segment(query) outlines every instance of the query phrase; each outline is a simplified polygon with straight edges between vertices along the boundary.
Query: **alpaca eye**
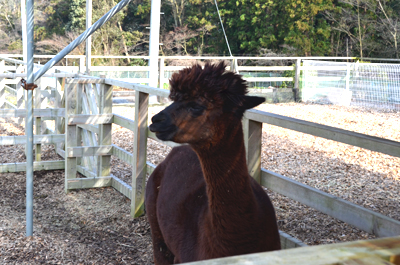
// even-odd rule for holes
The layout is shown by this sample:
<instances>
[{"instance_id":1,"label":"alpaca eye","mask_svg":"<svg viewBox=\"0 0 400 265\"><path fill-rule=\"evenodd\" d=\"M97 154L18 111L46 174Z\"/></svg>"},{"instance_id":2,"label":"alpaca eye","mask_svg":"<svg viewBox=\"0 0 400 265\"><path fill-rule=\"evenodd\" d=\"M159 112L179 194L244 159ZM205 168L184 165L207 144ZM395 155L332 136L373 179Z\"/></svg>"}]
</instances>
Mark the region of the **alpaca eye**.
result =
<instances>
[{"instance_id":1,"label":"alpaca eye","mask_svg":"<svg viewBox=\"0 0 400 265\"><path fill-rule=\"evenodd\" d=\"M189 105L186 109L194 115L198 115L197 116L202 114L204 110L204 107L200 105L194 104L193 105Z\"/></svg>"}]
</instances>

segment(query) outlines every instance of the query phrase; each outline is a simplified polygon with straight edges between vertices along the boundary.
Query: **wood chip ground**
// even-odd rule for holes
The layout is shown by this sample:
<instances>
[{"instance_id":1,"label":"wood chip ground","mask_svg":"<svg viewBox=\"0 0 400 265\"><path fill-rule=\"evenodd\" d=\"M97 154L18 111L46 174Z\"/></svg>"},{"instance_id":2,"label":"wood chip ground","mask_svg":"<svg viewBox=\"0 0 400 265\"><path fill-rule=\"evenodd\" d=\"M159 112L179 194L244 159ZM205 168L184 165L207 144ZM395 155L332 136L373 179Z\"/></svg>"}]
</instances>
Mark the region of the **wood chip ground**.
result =
<instances>
[{"instance_id":1,"label":"wood chip ground","mask_svg":"<svg viewBox=\"0 0 400 265\"><path fill-rule=\"evenodd\" d=\"M25 173L0 173L0 264L152 264L152 254L150 232L146 217L134 219L130 218L130 201L111 188L80 190L64 194L64 170L34 172L34 238L25 238ZM263 136L262 167L347 200L400 221L400 159L382 154L269 125L263 124ZM260 109L270 112L341 128L400 142L400 114L357 109L330 105L300 104L290 104L261 105ZM375 237L353 227L280 195L267 190L275 207L280 229L310 245L325 244L371 238ZM25 161L24 146L0 146L0 163L21 162ZM113 125L113 143L131 152L133 148L133 133L119 126ZM148 160L154 164L160 163L171 149L167 147L149 139L148 146ZM0 119L0 136L24 135L24 128L16 123L15 119ZM131 167L113 156L112 161L112 173L130 184ZM42 160L57 160L61 159L50 145L43 145L42 149L43 155ZM117 107L113 112L133 117L133 109ZM158 112L163 107L152 107L149 117Z\"/></svg>"}]
</instances>

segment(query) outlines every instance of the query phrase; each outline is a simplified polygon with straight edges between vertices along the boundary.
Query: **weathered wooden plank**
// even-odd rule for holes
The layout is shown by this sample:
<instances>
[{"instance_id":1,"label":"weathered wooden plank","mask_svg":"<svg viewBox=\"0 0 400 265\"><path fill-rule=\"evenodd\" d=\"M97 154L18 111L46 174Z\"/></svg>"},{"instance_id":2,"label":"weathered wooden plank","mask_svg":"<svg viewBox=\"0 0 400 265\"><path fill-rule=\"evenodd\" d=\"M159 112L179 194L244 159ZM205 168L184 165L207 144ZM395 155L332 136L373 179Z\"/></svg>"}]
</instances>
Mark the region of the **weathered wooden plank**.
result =
<instances>
[{"instance_id":1,"label":"weathered wooden plank","mask_svg":"<svg viewBox=\"0 0 400 265\"><path fill-rule=\"evenodd\" d=\"M65 98L66 96L65 105L65 114L66 112L65 121L65 149L67 153L68 148L73 148L78 146L82 143L77 143L77 126L68 122L70 116L73 116L77 114L77 100L78 102L77 94L78 96L77 89L77 84L70 84L65 86ZM76 157L69 157L66 152L65 157L65 191L67 192L71 189L69 185L69 180L76 178L77 172L77 161Z\"/></svg>"},{"instance_id":2,"label":"weathered wooden plank","mask_svg":"<svg viewBox=\"0 0 400 265\"><path fill-rule=\"evenodd\" d=\"M105 79L105 83L107 84L116 86L128 89L136 90L141 92L146 93L153 95L157 95L163 97L168 97L169 95L169 90L157 88L155 88L148 86L136 84L131 83L118 80L110 79Z\"/></svg>"},{"instance_id":3,"label":"weathered wooden plank","mask_svg":"<svg viewBox=\"0 0 400 265\"><path fill-rule=\"evenodd\" d=\"M38 88L34 90L34 109L41 109L41 94L42 84L42 80L41 78L36 81L36 86L37 84ZM41 117L36 117L34 118L35 126L35 133L36 135L40 135L42 134L41 129L42 131L42 122ZM36 143L35 146L35 161L41 161L42 147L40 143Z\"/></svg>"},{"instance_id":4,"label":"weathered wooden plank","mask_svg":"<svg viewBox=\"0 0 400 265\"><path fill-rule=\"evenodd\" d=\"M293 77L244 77L244 79L248 82L274 82L293 81Z\"/></svg>"},{"instance_id":5,"label":"weathered wooden plank","mask_svg":"<svg viewBox=\"0 0 400 265\"><path fill-rule=\"evenodd\" d=\"M124 117L120 115L114 114L114 116L113 123L128 129L132 131L136 130L135 129L135 121L131 119Z\"/></svg>"},{"instance_id":6,"label":"weathered wooden plank","mask_svg":"<svg viewBox=\"0 0 400 265\"><path fill-rule=\"evenodd\" d=\"M99 130L98 126L89 124L81 124L77 125L77 126L83 129L94 133L99 134Z\"/></svg>"},{"instance_id":7,"label":"weathered wooden plank","mask_svg":"<svg viewBox=\"0 0 400 265\"><path fill-rule=\"evenodd\" d=\"M283 249L287 249L301 247L306 247L307 245L301 241L295 238L284 232L279 230L281 244L281 248Z\"/></svg>"},{"instance_id":8,"label":"weathered wooden plank","mask_svg":"<svg viewBox=\"0 0 400 265\"><path fill-rule=\"evenodd\" d=\"M90 78L68 78L66 82L68 84L78 84L76 83L83 84L87 84L91 83L91 84L95 83L102 84L104 83L104 79L102 78L88 77Z\"/></svg>"},{"instance_id":9,"label":"weathered wooden plank","mask_svg":"<svg viewBox=\"0 0 400 265\"><path fill-rule=\"evenodd\" d=\"M76 157L91 156L102 156L111 155L112 153L112 146L110 145L106 145L104 146L87 146L67 147L66 150L66 154L68 158Z\"/></svg>"},{"instance_id":10,"label":"weathered wooden plank","mask_svg":"<svg viewBox=\"0 0 400 265\"><path fill-rule=\"evenodd\" d=\"M262 123L254 121L248 119L244 119L242 123L246 126L244 129L245 136L246 150L247 162L249 173L259 184L261 181L261 162L262 128Z\"/></svg>"},{"instance_id":11,"label":"weathered wooden plank","mask_svg":"<svg viewBox=\"0 0 400 265\"><path fill-rule=\"evenodd\" d=\"M92 84L87 84L85 87L85 91L86 97L83 99L88 102L89 109L91 112L91 114L99 114L99 108L96 102L96 94L93 88ZM88 112L87 114L89 114Z\"/></svg>"},{"instance_id":12,"label":"weathered wooden plank","mask_svg":"<svg viewBox=\"0 0 400 265\"><path fill-rule=\"evenodd\" d=\"M93 171L86 167L81 165L78 165L77 167L77 171L81 174L88 178L96 178L97 176L97 174Z\"/></svg>"},{"instance_id":13,"label":"weathered wooden plank","mask_svg":"<svg viewBox=\"0 0 400 265\"><path fill-rule=\"evenodd\" d=\"M111 174L112 180L112 184L111 184L113 188L114 188L118 191L123 195L128 198L131 199L132 193L132 187L128 185L128 184L116 177L112 175Z\"/></svg>"},{"instance_id":14,"label":"weathered wooden plank","mask_svg":"<svg viewBox=\"0 0 400 265\"><path fill-rule=\"evenodd\" d=\"M109 155L104 155L98 158L99 162L98 175L101 176L107 176L111 174L111 169L110 165L112 150L112 120L111 118L111 122L107 124L103 124L99 125L99 131L100 131L98 139L100 145L108 145L111 147ZM113 117L112 110L112 92L113 90L111 85L105 84L100 84L99 110L100 114L111 114Z\"/></svg>"},{"instance_id":15,"label":"weathered wooden plank","mask_svg":"<svg viewBox=\"0 0 400 265\"><path fill-rule=\"evenodd\" d=\"M13 104L7 100L4 100L4 104L13 109L17 109L17 106Z\"/></svg>"},{"instance_id":16,"label":"weathered wooden plank","mask_svg":"<svg viewBox=\"0 0 400 265\"><path fill-rule=\"evenodd\" d=\"M55 97L56 94L54 90L42 90L41 93L42 96L45 97L49 98L54 97Z\"/></svg>"},{"instance_id":17,"label":"weathered wooden plank","mask_svg":"<svg viewBox=\"0 0 400 265\"><path fill-rule=\"evenodd\" d=\"M63 109L34 109L33 112L33 116L36 117L52 117L52 118L64 116L65 114L65 110ZM25 117L26 115L26 110L24 109L0 109L0 117L6 118L10 118Z\"/></svg>"},{"instance_id":18,"label":"weathered wooden plank","mask_svg":"<svg viewBox=\"0 0 400 265\"><path fill-rule=\"evenodd\" d=\"M147 167L147 172L150 176L151 175L156 167L155 165L149 162L146 163Z\"/></svg>"},{"instance_id":19,"label":"weathered wooden plank","mask_svg":"<svg viewBox=\"0 0 400 265\"><path fill-rule=\"evenodd\" d=\"M351 225L356 227L369 233L374 234L380 237L400 235L400 222L347 201L319 190L277 174L277 173L262 169L261 185L301 203L311 207Z\"/></svg>"},{"instance_id":20,"label":"weathered wooden plank","mask_svg":"<svg viewBox=\"0 0 400 265\"><path fill-rule=\"evenodd\" d=\"M68 179L68 183L69 189L81 189L94 188L107 187L111 186L112 179L109 175L108 177L84 178L80 178Z\"/></svg>"},{"instance_id":21,"label":"weathered wooden plank","mask_svg":"<svg viewBox=\"0 0 400 265\"><path fill-rule=\"evenodd\" d=\"M0 78L7 78L12 79L21 78L26 78L27 76L27 74L25 73L0 73ZM74 73L61 73L55 74L57 73L47 73L49 74L45 74L41 77L63 77L65 78L70 77L74 77L77 75Z\"/></svg>"},{"instance_id":22,"label":"weathered wooden plank","mask_svg":"<svg viewBox=\"0 0 400 265\"><path fill-rule=\"evenodd\" d=\"M134 218L140 216L144 214L144 198L146 175L147 140L148 124L147 126L148 114L148 108L149 94L141 92L136 89L135 100L135 120L137 124L135 128L134 135L133 167L132 176L132 191L131 210L131 214Z\"/></svg>"},{"instance_id":23,"label":"weathered wooden plank","mask_svg":"<svg viewBox=\"0 0 400 265\"><path fill-rule=\"evenodd\" d=\"M238 69L240 72L243 71L290 71L294 70L294 67L292 66L239 66Z\"/></svg>"},{"instance_id":24,"label":"weathered wooden plank","mask_svg":"<svg viewBox=\"0 0 400 265\"><path fill-rule=\"evenodd\" d=\"M400 236L397 237L368 240L325 245L313 246L302 248L294 248L285 250L243 255L215 259L196 262L184 263L190 265L240 265L244 264L261 265L319 265L351 265L387 265L392 264L396 265L400 264Z\"/></svg>"},{"instance_id":25,"label":"weathered wooden plank","mask_svg":"<svg viewBox=\"0 0 400 265\"><path fill-rule=\"evenodd\" d=\"M252 120L270 124L300 132L340 142L378 152L398 157L400 157L400 142L393 141L377 137L367 135L346 130L297 119L253 109L245 112L245 117Z\"/></svg>"},{"instance_id":26,"label":"weathered wooden plank","mask_svg":"<svg viewBox=\"0 0 400 265\"><path fill-rule=\"evenodd\" d=\"M132 154L125 150L113 144L112 145L112 155L116 156L123 161L128 164L131 165L133 164L133 154Z\"/></svg>"},{"instance_id":27,"label":"weathered wooden plank","mask_svg":"<svg viewBox=\"0 0 400 265\"><path fill-rule=\"evenodd\" d=\"M13 95L16 95L17 94L17 90L7 85L4 85L4 90L9 93Z\"/></svg>"},{"instance_id":28,"label":"weathered wooden plank","mask_svg":"<svg viewBox=\"0 0 400 265\"><path fill-rule=\"evenodd\" d=\"M68 120L68 125L87 124L111 124L113 120L113 116L112 112L107 114L99 114L95 115L87 114L83 114L69 115Z\"/></svg>"},{"instance_id":29,"label":"weathered wooden plank","mask_svg":"<svg viewBox=\"0 0 400 265\"><path fill-rule=\"evenodd\" d=\"M65 165L63 160L59 160L55 161L46 161L34 162L33 169L34 171L47 170L55 170L64 169ZM23 162L19 163L6 163L0 164L0 173L15 172L21 172L26 171L26 162Z\"/></svg>"},{"instance_id":30,"label":"weathered wooden plank","mask_svg":"<svg viewBox=\"0 0 400 265\"><path fill-rule=\"evenodd\" d=\"M51 144L60 143L65 141L65 136L63 135L34 135L33 139L33 143L35 144L39 143L46 144ZM26 144L26 136L24 135L22 136L0 136L0 146L5 145L9 145Z\"/></svg>"}]
</instances>

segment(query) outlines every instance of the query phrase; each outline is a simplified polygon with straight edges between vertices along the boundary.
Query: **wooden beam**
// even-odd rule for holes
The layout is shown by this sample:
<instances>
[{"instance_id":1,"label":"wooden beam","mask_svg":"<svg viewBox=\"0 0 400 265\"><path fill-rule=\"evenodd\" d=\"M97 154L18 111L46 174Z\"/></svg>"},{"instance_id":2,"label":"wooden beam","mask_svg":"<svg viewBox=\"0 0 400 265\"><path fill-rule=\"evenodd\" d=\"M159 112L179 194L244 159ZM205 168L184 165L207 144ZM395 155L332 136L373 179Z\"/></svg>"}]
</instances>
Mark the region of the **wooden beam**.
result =
<instances>
[{"instance_id":1,"label":"wooden beam","mask_svg":"<svg viewBox=\"0 0 400 265\"><path fill-rule=\"evenodd\" d=\"M132 193L132 187L127 184L123 181L111 174L112 180L111 186L114 188L123 195L129 199L131 199Z\"/></svg>"},{"instance_id":2,"label":"wooden beam","mask_svg":"<svg viewBox=\"0 0 400 265\"><path fill-rule=\"evenodd\" d=\"M112 155L116 156L123 161L128 164L131 165L133 164L133 154L132 154L125 150L113 144L112 145Z\"/></svg>"},{"instance_id":3,"label":"wooden beam","mask_svg":"<svg viewBox=\"0 0 400 265\"><path fill-rule=\"evenodd\" d=\"M303 248L296 248L278 251L266 252L228 257L195 262L184 263L187 265L240 265L244 264L263 265L337 265L341 264L354 265L400 265L400 236L397 237L368 240L325 245L314 246Z\"/></svg>"},{"instance_id":4,"label":"wooden beam","mask_svg":"<svg viewBox=\"0 0 400 265\"><path fill-rule=\"evenodd\" d=\"M113 116L112 112L107 114L99 114L95 115L89 114L83 114L69 115L68 120L68 125L87 124L92 124L90 125L99 124L111 124L113 120Z\"/></svg>"},{"instance_id":5,"label":"wooden beam","mask_svg":"<svg viewBox=\"0 0 400 265\"><path fill-rule=\"evenodd\" d=\"M131 215L135 218L144 214L144 197L146 181L146 173L147 165L146 167L147 147L147 139L148 127L147 123L148 117L148 112L149 94L142 92L137 90L135 96L135 119L136 123L133 142L134 142L133 158L132 183Z\"/></svg>"},{"instance_id":6,"label":"wooden beam","mask_svg":"<svg viewBox=\"0 0 400 265\"><path fill-rule=\"evenodd\" d=\"M34 162L34 171L47 170L55 170L64 169L65 165L63 160L57 160L55 161L46 161ZM15 172L21 172L26 171L26 162L23 162L19 163L6 163L0 164L0 173Z\"/></svg>"},{"instance_id":7,"label":"wooden beam","mask_svg":"<svg viewBox=\"0 0 400 265\"><path fill-rule=\"evenodd\" d=\"M66 151L66 154L68 158L78 157L89 156L102 156L111 155L112 153L112 146L110 145L107 145L103 146L86 146L72 147L68 147Z\"/></svg>"},{"instance_id":8,"label":"wooden beam","mask_svg":"<svg viewBox=\"0 0 400 265\"><path fill-rule=\"evenodd\" d=\"M136 130L135 129L135 121L131 119L124 117L120 115L114 114L114 116L113 123L128 129L132 131Z\"/></svg>"},{"instance_id":9,"label":"wooden beam","mask_svg":"<svg viewBox=\"0 0 400 265\"><path fill-rule=\"evenodd\" d=\"M165 89L155 88L148 86L136 84L131 83L123 81L112 79L105 79L105 83L107 84L116 86L128 89L139 91L143 93L147 93L153 95L157 95L163 97L168 97L170 92L170 91Z\"/></svg>"},{"instance_id":10,"label":"wooden beam","mask_svg":"<svg viewBox=\"0 0 400 265\"><path fill-rule=\"evenodd\" d=\"M65 121L65 149L67 153L68 148L74 148L82 144L78 143L77 130L77 126L74 124L70 124L68 121L71 116L76 116L78 108L77 107L78 96L77 89L77 84L69 84L65 86L65 114L66 112ZM67 193L71 188L69 180L77 178L77 161L76 157L70 157L65 153L65 192Z\"/></svg>"},{"instance_id":11,"label":"wooden beam","mask_svg":"<svg viewBox=\"0 0 400 265\"><path fill-rule=\"evenodd\" d=\"M278 193L318 210L319 211L354 226L371 234L374 234L380 237L400 235L400 222L347 201L319 190L280 175L274 172L262 169L261 185Z\"/></svg>"},{"instance_id":12,"label":"wooden beam","mask_svg":"<svg viewBox=\"0 0 400 265\"><path fill-rule=\"evenodd\" d=\"M51 117L55 118L57 117L61 117L65 115L65 110L63 109L34 109L33 114L34 117ZM5 118L10 118L25 117L26 115L26 110L24 109L0 109L0 117Z\"/></svg>"},{"instance_id":13,"label":"wooden beam","mask_svg":"<svg viewBox=\"0 0 400 265\"><path fill-rule=\"evenodd\" d=\"M296 248L301 247L306 247L307 245L301 241L280 230L279 231L281 244L281 248L284 249Z\"/></svg>"},{"instance_id":14,"label":"wooden beam","mask_svg":"<svg viewBox=\"0 0 400 265\"><path fill-rule=\"evenodd\" d=\"M340 142L378 152L398 157L400 157L400 142L393 141L382 138L367 135L346 130L324 125L302 120L266 112L253 109L245 112L245 117L252 120L270 124L300 132Z\"/></svg>"},{"instance_id":15,"label":"wooden beam","mask_svg":"<svg viewBox=\"0 0 400 265\"><path fill-rule=\"evenodd\" d=\"M110 123L104 124L99 124L99 133L98 137L99 145L106 145L110 146L110 151L108 155L104 155L98 158L99 160L99 167L97 172L99 176L109 176L111 173L111 169L110 165L112 150L112 122L113 118L112 109L112 96L113 86L106 84L100 84L100 93L99 110L100 114L107 115L111 115L112 117Z\"/></svg>"},{"instance_id":16,"label":"wooden beam","mask_svg":"<svg viewBox=\"0 0 400 265\"><path fill-rule=\"evenodd\" d=\"M111 186L112 179L109 175L108 177L84 178L80 178L68 179L68 185L69 189L81 189L94 188L107 187Z\"/></svg>"},{"instance_id":17,"label":"wooden beam","mask_svg":"<svg viewBox=\"0 0 400 265\"><path fill-rule=\"evenodd\" d=\"M292 66L239 66L238 69L240 72L243 71L290 71L294 70L294 67Z\"/></svg>"},{"instance_id":18,"label":"wooden beam","mask_svg":"<svg viewBox=\"0 0 400 265\"><path fill-rule=\"evenodd\" d=\"M65 135L64 135L58 134L60 135L34 135L33 139L33 143L35 144L39 143L44 144L51 144L60 143L65 141ZM0 136L0 146L3 145L9 145L26 144L26 136L22 135L24 136Z\"/></svg>"},{"instance_id":19,"label":"wooden beam","mask_svg":"<svg viewBox=\"0 0 400 265\"><path fill-rule=\"evenodd\" d=\"M244 79L248 82L278 82L289 81L289 82L293 81L293 77L244 77Z\"/></svg>"},{"instance_id":20,"label":"wooden beam","mask_svg":"<svg viewBox=\"0 0 400 265\"><path fill-rule=\"evenodd\" d=\"M84 124L78 124L77 126L83 129L94 133L99 134L99 130L98 125Z\"/></svg>"}]
</instances>

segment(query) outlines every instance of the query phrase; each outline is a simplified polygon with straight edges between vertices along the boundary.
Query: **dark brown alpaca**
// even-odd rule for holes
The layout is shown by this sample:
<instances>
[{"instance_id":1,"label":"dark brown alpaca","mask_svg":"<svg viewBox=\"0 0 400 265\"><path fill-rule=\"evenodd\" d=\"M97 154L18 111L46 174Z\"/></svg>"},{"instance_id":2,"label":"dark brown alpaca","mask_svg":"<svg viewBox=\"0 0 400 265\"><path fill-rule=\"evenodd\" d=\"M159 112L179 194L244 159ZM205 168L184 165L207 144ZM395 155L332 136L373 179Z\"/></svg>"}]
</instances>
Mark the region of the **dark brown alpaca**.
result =
<instances>
[{"instance_id":1,"label":"dark brown alpaca","mask_svg":"<svg viewBox=\"0 0 400 265\"><path fill-rule=\"evenodd\" d=\"M151 227L155 264L180 263L213 258L280 249L280 239L274 209L269 198L260 185L249 176L246 161L241 119L245 110L256 106L263 102L263 98L246 96L247 91L245 82L240 76L230 72L225 72L225 64L221 63L217 65L206 64L203 70L198 64L173 75L170 81L171 90L170 98L175 102L153 117L150 129L161 140L190 144L172 150L165 160L158 166L148 180L145 199L147 215Z\"/></svg>"}]
</instances>

